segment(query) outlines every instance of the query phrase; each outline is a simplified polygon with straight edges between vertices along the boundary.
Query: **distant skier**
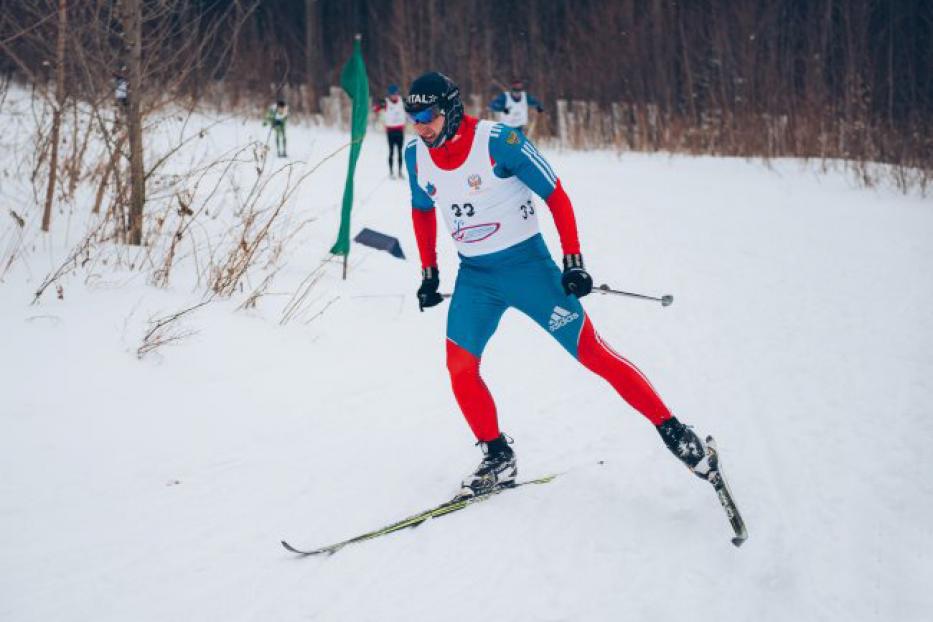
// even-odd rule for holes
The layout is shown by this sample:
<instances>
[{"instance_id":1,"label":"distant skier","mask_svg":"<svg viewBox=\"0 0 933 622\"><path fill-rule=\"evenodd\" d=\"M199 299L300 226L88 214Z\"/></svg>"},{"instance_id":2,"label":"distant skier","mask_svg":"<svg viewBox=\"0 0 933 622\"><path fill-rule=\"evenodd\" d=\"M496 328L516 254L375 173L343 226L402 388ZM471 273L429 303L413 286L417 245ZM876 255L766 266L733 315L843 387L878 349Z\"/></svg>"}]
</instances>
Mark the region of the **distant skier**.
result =
<instances>
[{"instance_id":1,"label":"distant skier","mask_svg":"<svg viewBox=\"0 0 933 622\"><path fill-rule=\"evenodd\" d=\"M263 122L263 126L270 126L270 131L275 133L277 153L277 157L287 157L286 148L286 140L285 127L288 116L288 109L286 103L282 100L278 100L275 104L269 107Z\"/></svg>"},{"instance_id":2,"label":"distant skier","mask_svg":"<svg viewBox=\"0 0 933 622\"><path fill-rule=\"evenodd\" d=\"M404 141L404 132L406 120L404 105L398 87L394 84L390 84L387 90L387 97L379 101L373 109L377 112L383 112L383 119L389 147L389 154L388 158L390 177L394 178L393 163L393 154L397 153L397 166L399 178L404 179L402 157L402 148Z\"/></svg>"},{"instance_id":3,"label":"distant skier","mask_svg":"<svg viewBox=\"0 0 933 622\"><path fill-rule=\"evenodd\" d=\"M545 110L539 100L525 91L523 83L520 79L514 79L511 84L510 90L502 93L491 102L489 107L492 111L500 113L500 120L504 125L521 130L524 134L529 119L528 115L529 107L534 107L539 114Z\"/></svg>"},{"instance_id":4,"label":"distant skier","mask_svg":"<svg viewBox=\"0 0 933 622\"><path fill-rule=\"evenodd\" d=\"M117 74L113 74L115 93L115 100L119 106L124 108L128 106L129 96L129 85L127 80L124 76Z\"/></svg>"},{"instance_id":5,"label":"distant skier","mask_svg":"<svg viewBox=\"0 0 933 622\"><path fill-rule=\"evenodd\" d=\"M463 480L458 499L482 494L515 483L517 462L510 440L500 431L495 403L479 372L482 353L506 308L515 308L533 319L583 365L609 382L624 400L655 425L666 446L699 477L712 480L716 465L700 437L674 417L640 370L609 347L596 332L578 299L590 293L594 282L584 266L572 205L554 170L520 130L465 116L459 89L447 76L431 71L412 82L404 107L419 137L406 144L405 157L412 197L412 217L422 265L422 282L417 294L421 311L442 302L436 254L436 209L440 210L460 255L460 266L447 319L447 363L454 395L485 456L475 471ZM532 192L544 199L557 225L563 252L563 271L558 270L540 234Z\"/></svg>"}]
</instances>

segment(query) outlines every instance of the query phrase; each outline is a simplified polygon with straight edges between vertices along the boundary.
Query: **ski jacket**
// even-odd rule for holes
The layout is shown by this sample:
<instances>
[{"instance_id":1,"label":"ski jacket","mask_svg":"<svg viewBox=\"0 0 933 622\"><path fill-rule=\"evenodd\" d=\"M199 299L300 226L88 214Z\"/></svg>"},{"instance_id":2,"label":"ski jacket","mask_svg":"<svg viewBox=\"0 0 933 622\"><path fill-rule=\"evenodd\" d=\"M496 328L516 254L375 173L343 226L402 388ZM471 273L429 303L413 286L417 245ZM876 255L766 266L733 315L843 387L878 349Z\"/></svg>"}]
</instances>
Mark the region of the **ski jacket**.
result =
<instances>
[{"instance_id":1,"label":"ski jacket","mask_svg":"<svg viewBox=\"0 0 933 622\"><path fill-rule=\"evenodd\" d=\"M466 116L456 135L437 148L429 149L419 137L409 141L404 152L412 197L413 219L423 267L436 265L436 208L440 207L449 233L461 255L471 257L492 253L518 244L540 232L532 192L544 199L553 215L565 254L580 252L573 208L558 178L550 165L520 130Z\"/></svg>"},{"instance_id":2,"label":"ski jacket","mask_svg":"<svg viewBox=\"0 0 933 622\"><path fill-rule=\"evenodd\" d=\"M522 127L528 124L528 113L529 107L533 107L539 112L543 112L543 106L539 100L525 91L522 91L517 101L508 90L498 96L490 103L489 107L492 111L500 113L500 121L505 124L511 127Z\"/></svg>"},{"instance_id":3,"label":"ski jacket","mask_svg":"<svg viewBox=\"0 0 933 622\"><path fill-rule=\"evenodd\" d=\"M284 126L288 116L288 110L287 106L281 109L278 108L278 106L273 104L268 110L265 117L264 122L274 126Z\"/></svg>"},{"instance_id":4,"label":"ski jacket","mask_svg":"<svg viewBox=\"0 0 933 622\"><path fill-rule=\"evenodd\" d=\"M402 98L398 96L397 101L393 102L392 99L387 97L374 106L375 113L384 112L383 121L386 130L397 130L405 128L406 120L406 114L404 108L404 102Z\"/></svg>"}]
</instances>

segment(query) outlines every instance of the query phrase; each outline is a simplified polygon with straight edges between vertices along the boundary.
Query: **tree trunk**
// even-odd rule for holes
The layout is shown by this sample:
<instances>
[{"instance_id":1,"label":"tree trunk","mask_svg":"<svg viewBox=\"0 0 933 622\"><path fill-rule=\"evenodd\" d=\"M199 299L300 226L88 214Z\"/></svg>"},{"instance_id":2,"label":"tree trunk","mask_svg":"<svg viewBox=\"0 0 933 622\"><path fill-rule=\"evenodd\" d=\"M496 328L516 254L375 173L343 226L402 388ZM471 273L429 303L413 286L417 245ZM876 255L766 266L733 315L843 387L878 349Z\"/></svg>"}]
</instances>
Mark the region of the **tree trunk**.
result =
<instances>
[{"instance_id":1,"label":"tree trunk","mask_svg":"<svg viewBox=\"0 0 933 622\"><path fill-rule=\"evenodd\" d=\"M318 61L320 43L317 36L318 8L317 0L305 0L305 61L307 93L306 97L309 107L309 112L314 113L319 112L318 91L318 86L321 82L319 74L321 65Z\"/></svg>"},{"instance_id":2,"label":"tree trunk","mask_svg":"<svg viewBox=\"0 0 933 622\"><path fill-rule=\"evenodd\" d=\"M134 245L142 245L142 227L145 199L145 187L143 157L141 105L142 83L142 8L140 0L124 0L124 31L129 51L129 101L127 107L127 124L130 147L130 203L128 229L128 243Z\"/></svg>"},{"instance_id":3,"label":"tree trunk","mask_svg":"<svg viewBox=\"0 0 933 622\"><path fill-rule=\"evenodd\" d=\"M65 91L65 48L67 21L67 0L59 0L57 48L56 60L57 64L56 73L56 92L51 141L51 155L47 190L42 222L42 230L46 232L50 230L51 213L57 176L58 161L61 121L64 107Z\"/></svg>"},{"instance_id":4,"label":"tree trunk","mask_svg":"<svg viewBox=\"0 0 933 622\"><path fill-rule=\"evenodd\" d=\"M401 71L401 86L403 90L415 76L412 74L412 70L409 55L409 45L408 34L405 29L407 21L406 16L406 9L404 0L397 0L393 5L393 37L395 44L398 61L398 66Z\"/></svg>"},{"instance_id":5,"label":"tree trunk","mask_svg":"<svg viewBox=\"0 0 933 622\"><path fill-rule=\"evenodd\" d=\"M685 92L684 97L688 104L687 108L690 116L691 125L696 125L699 121L699 117L695 106L694 97L694 82L690 63L688 42L684 30L684 10L681 5L677 10L677 17L680 39L680 49L682 58L684 78L685 82L684 87Z\"/></svg>"},{"instance_id":6,"label":"tree trunk","mask_svg":"<svg viewBox=\"0 0 933 622\"><path fill-rule=\"evenodd\" d=\"M93 208L91 213L99 214L103 198L110 180L111 175L115 173L116 169L119 165L122 150L127 134L123 133L116 143L110 159L104 169L97 191ZM119 188L116 193L119 195Z\"/></svg>"}]
</instances>

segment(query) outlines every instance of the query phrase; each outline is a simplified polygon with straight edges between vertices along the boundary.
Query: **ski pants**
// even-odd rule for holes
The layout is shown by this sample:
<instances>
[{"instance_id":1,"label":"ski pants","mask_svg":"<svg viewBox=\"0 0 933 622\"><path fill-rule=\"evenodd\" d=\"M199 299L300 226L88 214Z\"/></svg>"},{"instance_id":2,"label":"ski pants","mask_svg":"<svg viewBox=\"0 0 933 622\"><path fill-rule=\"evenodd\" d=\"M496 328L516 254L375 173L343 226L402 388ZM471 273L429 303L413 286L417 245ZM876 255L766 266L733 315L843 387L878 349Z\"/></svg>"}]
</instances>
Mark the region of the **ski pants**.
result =
<instances>
[{"instance_id":1,"label":"ski pants","mask_svg":"<svg viewBox=\"0 0 933 622\"><path fill-rule=\"evenodd\" d=\"M550 334L568 352L589 369L607 380L625 401L657 426L672 415L644 375L630 362L612 350L597 334L578 299L563 290L560 271L554 262L541 236L538 234L507 249L478 257L462 257L448 316L447 327L447 364L455 397L477 440L486 442L498 437L500 433L494 401L479 372L480 362L484 348L495 331L504 312L513 307L528 316Z\"/></svg>"},{"instance_id":2,"label":"ski pants","mask_svg":"<svg viewBox=\"0 0 933 622\"><path fill-rule=\"evenodd\" d=\"M275 136L277 155L282 156L286 155L286 143L285 126L283 122L279 121L273 121L272 126Z\"/></svg>"},{"instance_id":3,"label":"ski pants","mask_svg":"<svg viewBox=\"0 0 933 622\"><path fill-rule=\"evenodd\" d=\"M403 162L402 155L402 150L404 139L404 130L400 128L387 129L387 137L389 148L389 154L388 159L390 174L393 170L392 166L393 162L393 154L397 152L398 162L398 170L401 175L402 171Z\"/></svg>"}]
</instances>

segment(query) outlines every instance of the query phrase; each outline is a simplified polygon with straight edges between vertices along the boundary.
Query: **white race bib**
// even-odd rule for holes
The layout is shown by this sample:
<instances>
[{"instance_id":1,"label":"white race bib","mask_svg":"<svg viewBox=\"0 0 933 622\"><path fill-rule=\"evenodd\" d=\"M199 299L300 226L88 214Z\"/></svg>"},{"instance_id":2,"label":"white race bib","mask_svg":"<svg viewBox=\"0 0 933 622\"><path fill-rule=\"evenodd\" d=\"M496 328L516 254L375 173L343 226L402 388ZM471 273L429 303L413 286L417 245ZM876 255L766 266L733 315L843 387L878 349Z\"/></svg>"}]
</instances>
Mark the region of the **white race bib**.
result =
<instances>
[{"instance_id":1,"label":"white race bib","mask_svg":"<svg viewBox=\"0 0 933 622\"><path fill-rule=\"evenodd\" d=\"M418 184L434 202L436 209L440 211L459 253L468 257L487 254L508 248L531 237L539 232L537 216L530 189L515 176L503 179L494 174L489 151L490 133L497 124L487 121L478 121L472 147L464 164L452 171L443 170L434 163L423 141L416 141L416 159Z\"/></svg>"},{"instance_id":2,"label":"white race bib","mask_svg":"<svg viewBox=\"0 0 933 622\"><path fill-rule=\"evenodd\" d=\"M384 123L386 127L401 127L405 125L406 121L406 114L404 108L404 104L400 96L398 101L394 102L387 97L385 101Z\"/></svg>"},{"instance_id":3,"label":"white race bib","mask_svg":"<svg viewBox=\"0 0 933 622\"><path fill-rule=\"evenodd\" d=\"M509 92L504 93L506 100L506 106L510 111L507 113L502 113L501 121L508 126L516 128L525 126L528 122L528 105L526 92L522 91L521 96L518 102L514 100Z\"/></svg>"}]
</instances>

